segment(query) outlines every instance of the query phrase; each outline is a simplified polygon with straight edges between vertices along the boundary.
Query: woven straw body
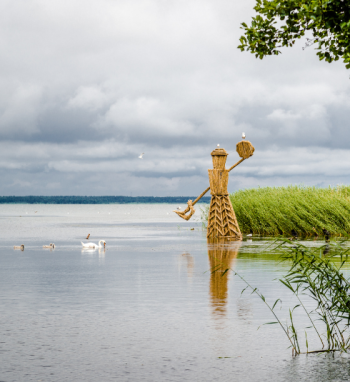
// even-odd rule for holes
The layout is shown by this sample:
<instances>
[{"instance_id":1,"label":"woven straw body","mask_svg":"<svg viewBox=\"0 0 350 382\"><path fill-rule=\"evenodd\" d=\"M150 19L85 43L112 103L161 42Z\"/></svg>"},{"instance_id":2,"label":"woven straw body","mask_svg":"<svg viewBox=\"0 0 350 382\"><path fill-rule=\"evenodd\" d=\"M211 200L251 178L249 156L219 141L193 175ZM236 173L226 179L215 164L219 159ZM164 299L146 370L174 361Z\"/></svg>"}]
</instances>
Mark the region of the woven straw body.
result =
<instances>
[{"instance_id":1,"label":"woven straw body","mask_svg":"<svg viewBox=\"0 0 350 382\"><path fill-rule=\"evenodd\" d=\"M231 238L235 240L241 240L242 236L228 193L227 188L229 176L227 170L221 170L216 169L212 170L208 170L211 193L212 196L210 206L208 218L207 236L208 238L221 237Z\"/></svg>"},{"instance_id":2,"label":"woven straw body","mask_svg":"<svg viewBox=\"0 0 350 382\"><path fill-rule=\"evenodd\" d=\"M212 238L216 237L221 238L231 238L235 240L242 240L242 235L230 200L228 195L212 195L208 219L207 236L208 238Z\"/></svg>"}]
</instances>

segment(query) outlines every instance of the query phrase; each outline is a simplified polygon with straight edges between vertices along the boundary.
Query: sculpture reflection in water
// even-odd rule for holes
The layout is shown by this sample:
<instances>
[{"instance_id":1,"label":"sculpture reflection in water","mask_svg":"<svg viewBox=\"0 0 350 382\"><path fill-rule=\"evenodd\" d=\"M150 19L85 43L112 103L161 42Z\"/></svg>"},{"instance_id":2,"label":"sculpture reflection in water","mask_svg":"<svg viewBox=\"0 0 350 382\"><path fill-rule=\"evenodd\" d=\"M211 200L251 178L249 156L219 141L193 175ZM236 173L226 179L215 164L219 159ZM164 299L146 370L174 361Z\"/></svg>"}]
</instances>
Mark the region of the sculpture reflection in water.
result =
<instances>
[{"instance_id":1,"label":"sculpture reflection in water","mask_svg":"<svg viewBox=\"0 0 350 382\"><path fill-rule=\"evenodd\" d=\"M226 308L228 296L228 283L231 276L232 278L232 272L225 270L229 269L233 269L236 257L237 258L239 249L241 245L241 241L235 241L222 238L208 238L208 254L211 272L210 281L210 302L214 318L223 318L226 314Z\"/></svg>"},{"instance_id":2,"label":"sculpture reflection in water","mask_svg":"<svg viewBox=\"0 0 350 382\"><path fill-rule=\"evenodd\" d=\"M187 271L188 280L192 280L193 275L194 263L194 258L187 252L186 252L181 255L181 262L185 260Z\"/></svg>"}]
</instances>

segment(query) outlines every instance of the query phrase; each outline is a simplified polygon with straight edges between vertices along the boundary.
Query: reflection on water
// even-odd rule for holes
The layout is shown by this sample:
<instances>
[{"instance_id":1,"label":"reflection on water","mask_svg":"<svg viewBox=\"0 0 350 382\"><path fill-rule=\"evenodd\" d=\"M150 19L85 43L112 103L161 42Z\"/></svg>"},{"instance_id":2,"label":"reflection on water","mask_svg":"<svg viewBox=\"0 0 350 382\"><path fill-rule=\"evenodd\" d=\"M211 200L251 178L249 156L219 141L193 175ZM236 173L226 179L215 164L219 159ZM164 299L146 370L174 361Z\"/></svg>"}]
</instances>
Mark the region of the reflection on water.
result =
<instances>
[{"instance_id":1,"label":"reflection on water","mask_svg":"<svg viewBox=\"0 0 350 382\"><path fill-rule=\"evenodd\" d=\"M190 281L192 280L194 267L194 260L193 256L192 256L187 252L186 252L181 255L181 259L185 261L186 263L187 275Z\"/></svg>"},{"instance_id":2,"label":"reflection on water","mask_svg":"<svg viewBox=\"0 0 350 382\"><path fill-rule=\"evenodd\" d=\"M208 255L211 273L210 278L210 301L214 318L223 318L226 314L226 309L228 290L228 281L231 275L228 269L232 269L234 266L234 260L237 258L239 249L241 245L241 241L230 241L224 238L213 238L208 240Z\"/></svg>"},{"instance_id":3,"label":"reflection on water","mask_svg":"<svg viewBox=\"0 0 350 382\"><path fill-rule=\"evenodd\" d=\"M291 305L290 294L275 280L284 275L286 265L280 263L275 253L260 253L268 241L258 238L241 242L208 241L200 226L185 222L180 224L167 213L176 207L164 205L144 206L140 205L78 206L8 206L0 207L0 232L2 236L0 252L0 381L75 381L79 382L112 381L134 382L143 381L241 381L301 381L314 382L334 380L349 380L350 360L337 357L313 356L293 358L284 334L276 325L267 325L257 331L258 327L271 320L270 312L254 294L240 294L245 285L230 272L224 273L225 268L232 268L261 290L270 302L282 298L286 312ZM107 239L106 249L82 250L81 243L89 232L92 240ZM302 328L310 325L303 315L296 315L296 323ZM55 242L55 250L51 252L42 248L44 243ZM24 243L25 251L13 251L13 245ZM27 208L38 210L37 214L25 214ZM307 242L314 247L325 243Z\"/></svg>"}]
</instances>

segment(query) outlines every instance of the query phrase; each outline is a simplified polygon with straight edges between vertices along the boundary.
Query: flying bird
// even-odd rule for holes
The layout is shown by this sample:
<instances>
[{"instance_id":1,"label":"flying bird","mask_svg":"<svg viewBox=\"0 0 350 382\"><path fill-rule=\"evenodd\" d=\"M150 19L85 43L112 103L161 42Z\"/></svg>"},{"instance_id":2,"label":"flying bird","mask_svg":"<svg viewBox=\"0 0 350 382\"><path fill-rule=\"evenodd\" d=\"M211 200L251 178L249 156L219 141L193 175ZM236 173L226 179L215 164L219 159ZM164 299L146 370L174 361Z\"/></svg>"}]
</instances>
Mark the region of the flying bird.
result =
<instances>
[{"instance_id":1,"label":"flying bird","mask_svg":"<svg viewBox=\"0 0 350 382\"><path fill-rule=\"evenodd\" d=\"M245 133L243 131L242 133L242 139L245 139L246 137Z\"/></svg>"},{"instance_id":2,"label":"flying bird","mask_svg":"<svg viewBox=\"0 0 350 382\"><path fill-rule=\"evenodd\" d=\"M138 158L140 159L144 159L143 158L144 153L141 153Z\"/></svg>"}]
</instances>

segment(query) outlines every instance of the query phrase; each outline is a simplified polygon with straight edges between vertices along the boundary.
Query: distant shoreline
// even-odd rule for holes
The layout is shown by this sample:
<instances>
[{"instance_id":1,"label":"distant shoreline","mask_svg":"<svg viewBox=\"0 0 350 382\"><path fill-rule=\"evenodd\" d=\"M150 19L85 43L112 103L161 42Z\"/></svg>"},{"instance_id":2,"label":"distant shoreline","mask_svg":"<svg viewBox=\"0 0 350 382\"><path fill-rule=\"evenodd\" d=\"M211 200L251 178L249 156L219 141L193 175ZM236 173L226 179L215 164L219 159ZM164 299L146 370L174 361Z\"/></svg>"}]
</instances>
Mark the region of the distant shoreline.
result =
<instances>
[{"instance_id":1,"label":"distant shoreline","mask_svg":"<svg viewBox=\"0 0 350 382\"><path fill-rule=\"evenodd\" d=\"M171 197L164 197L140 196L136 197L126 196L0 196L0 204L131 204L142 203L153 204L166 203L170 204L179 203L186 203L190 199L195 200L196 197L187 196ZM210 203L210 196L206 196L201 198L200 203Z\"/></svg>"}]
</instances>

